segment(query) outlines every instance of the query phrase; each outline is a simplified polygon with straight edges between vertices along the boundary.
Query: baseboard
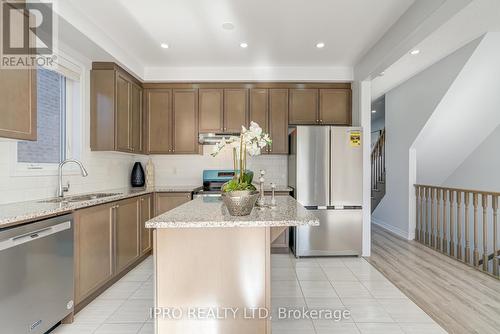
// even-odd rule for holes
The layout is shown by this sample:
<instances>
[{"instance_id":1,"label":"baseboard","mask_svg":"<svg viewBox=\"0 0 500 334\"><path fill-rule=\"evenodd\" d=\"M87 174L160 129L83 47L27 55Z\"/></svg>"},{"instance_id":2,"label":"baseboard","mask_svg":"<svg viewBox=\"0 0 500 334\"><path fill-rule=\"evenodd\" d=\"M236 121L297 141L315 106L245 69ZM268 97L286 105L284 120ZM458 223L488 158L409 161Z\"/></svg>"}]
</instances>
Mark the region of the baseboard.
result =
<instances>
[{"instance_id":1,"label":"baseboard","mask_svg":"<svg viewBox=\"0 0 500 334\"><path fill-rule=\"evenodd\" d=\"M391 225L387 223L372 216L371 221L374 224L382 228L407 240L412 240L408 232Z\"/></svg>"}]
</instances>

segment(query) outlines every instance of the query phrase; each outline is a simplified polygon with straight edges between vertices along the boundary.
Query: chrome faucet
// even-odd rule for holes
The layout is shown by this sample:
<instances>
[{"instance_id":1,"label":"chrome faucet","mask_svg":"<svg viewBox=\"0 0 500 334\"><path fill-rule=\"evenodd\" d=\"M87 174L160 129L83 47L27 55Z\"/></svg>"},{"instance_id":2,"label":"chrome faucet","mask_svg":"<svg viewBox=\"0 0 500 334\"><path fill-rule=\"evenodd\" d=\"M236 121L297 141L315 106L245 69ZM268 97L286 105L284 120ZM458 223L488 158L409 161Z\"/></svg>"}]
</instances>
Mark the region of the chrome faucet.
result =
<instances>
[{"instance_id":1,"label":"chrome faucet","mask_svg":"<svg viewBox=\"0 0 500 334\"><path fill-rule=\"evenodd\" d=\"M64 192L70 191L69 190L69 186L70 188L69 180L65 186L63 186L62 181L62 168L65 164L69 163L73 163L77 164L80 168L81 172L81 175L84 177L88 176L88 172L80 161L71 159L66 159L59 164L58 169L58 191L57 196L62 198L63 196L64 198Z\"/></svg>"}]
</instances>

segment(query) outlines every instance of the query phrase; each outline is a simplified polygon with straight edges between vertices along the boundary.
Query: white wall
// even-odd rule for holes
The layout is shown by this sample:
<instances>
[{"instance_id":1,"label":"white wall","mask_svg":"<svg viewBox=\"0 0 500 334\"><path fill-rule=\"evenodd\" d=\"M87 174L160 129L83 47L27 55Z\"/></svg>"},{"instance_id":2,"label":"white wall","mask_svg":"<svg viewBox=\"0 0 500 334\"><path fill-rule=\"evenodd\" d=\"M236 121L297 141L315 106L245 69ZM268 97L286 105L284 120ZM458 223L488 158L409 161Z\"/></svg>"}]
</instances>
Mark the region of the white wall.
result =
<instances>
[{"instance_id":1,"label":"white wall","mask_svg":"<svg viewBox=\"0 0 500 334\"><path fill-rule=\"evenodd\" d=\"M460 165L443 183L444 186L467 189L482 190L487 191L500 192L500 156L499 152L500 138L500 126L498 126Z\"/></svg>"},{"instance_id":2,"label":"white wall","mask_svg":"<svg viewBox=\"0 0 500 334\"><path fill-rule=\"evenodd\" d=\"M386 113L385 117L386 127L386 195L372 215L373 221L404 237L413 238L414 230L408 226L414 216L413 196L414 192L412 185L416 180L416 171L414 165L410 166L410 159L414 159L412 151L412 145L423 127L475 49L478 42L474 41L415 76L386 94Z\"/></svg>"},{"instance_id":3,"label":"white wall","mask_svg":"<svg viewBox=\"0 0 500 334\"><path fill-rule=\"evenodd\" d=\"M500 123L500 96L499 92L500 82L500 33L489 33L479 39L479 43L474 52L456 78L420 133L414 144L417 154L417 182L421 184L441 185L459 165L485 140Z\"/></svg>"}]
</instances>

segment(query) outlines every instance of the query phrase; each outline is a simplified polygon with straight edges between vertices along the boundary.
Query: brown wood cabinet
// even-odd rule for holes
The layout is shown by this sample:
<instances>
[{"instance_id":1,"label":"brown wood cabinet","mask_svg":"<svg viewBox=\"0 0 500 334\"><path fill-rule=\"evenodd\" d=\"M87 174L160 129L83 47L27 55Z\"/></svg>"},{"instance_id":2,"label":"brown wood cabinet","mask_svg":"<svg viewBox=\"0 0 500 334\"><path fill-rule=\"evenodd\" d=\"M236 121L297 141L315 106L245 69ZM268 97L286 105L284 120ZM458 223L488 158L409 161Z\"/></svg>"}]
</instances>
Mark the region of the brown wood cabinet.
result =
<instances>
[{"instance_id":1,"label":"brown wood cabinet","mask_svg":"<svg viewBox=\"0 0 500 334\"><path fill-rule=\"evenodd\" d=\"M155 193L155 217L185 203L190 201L192 198L192 193L168 193Z\"/></svg>"},{"instance_id":2,"label":"brown wood cabinet","mask_svg":"<svg viewBox=\"0 0 500 334\"><path fill-rule=\"evenodd\" d=\"M115 240L115 273L120 273L136 260L140 256L139 247L139 198L131 198L118 202L114 207L114 218Z\"/></svg>"},{"instance_id":3,"label":"brown wood cabinet","mask_svg":"<svg viewBox=\"0 0 500 334\"><path fill-rule=\"evenodd\" d=\"M199 132L203 133L212 132L224 132L223 111L223 97L224 89L199 89Z\"/></svg>"},{"instance_id":4,"label":"brown wood cabinet","mask_svg":"<svg viewBox=\"0 0 500 334\"><path fill-rule=\"evenodd\" d=\"M172 89L147 89L145 92L146 127L146 149L148 153L155 154L166 154L171 153L172 147Z\"/></svg>"},{"instance_id":5,"label":"brown wood cabinet","mask_svg":"<svg viewBox=\"0 0 500 334\"><path fill-rule=\"evenodd\" d=\"M248 127L248 89L224 89L224 109L223 118L224 128L224 132L235 133L241 132L241 125Z\"/></svg>"},{"instance_id":6,"label":"brown wood cabinet","mask_svg":"<svg viewBox=\"0 0 500 334\"><path fill-rule=\"evenodd\" d=\"M173 92L173 142L172 152L179 154L195 154L199 152L198 135L198 91L195 89L175 89Z\"/></svg>"},{"instance_id":7,"label":"brown wood cabinet","mask_svg":"<svg viewBox=\"0 0 500 334\"><path fill-rule=\"evenodd\" d=\"M21 69L0 69L0 137L35 141L37 138L37 74L36 69L29 70Z\"/></svg>"},{"instance_id":8,"label":"brown wood cabinet","mask_svg":"<svg viewBox=\"0 0 500 334\"><path fill-rule=\"evenodd\" d=\"M140 221L139 219L140 225L140 254L142 255L148 252L152 249L152 229L145 228L145 222L152 218L152 210L153 206L152 205L153 201L152 199L152 195L148 195L140 197L139 201Z\"/></svg>"},{"instance_id":9,"label":"brown wood cabinet","mask_svg":"<svg viewBox=\"0 0 500 334\"><path fill-rule=\"evenodd\" d=\"M265 131L269 133L273 142L270 147L266 147L263 153L274 154L288 154L288 89L252 89L250 93L250 120L258 123Z\"/></svg>"},{"instance_id":10,"label":"brown wood cabinet","mask_svg":"<svg viewBox=\"0 0 500 334\"><path fill-rule=\"evenodd\" d=\"M319 123L318 112L318 89L290 89L289 106L289 123L297 125L317 124Z\"/></svg>"},{"instance_id":11,"label":"brown wood cabinet","mask_svg":"<svg viewBox=\"0 0 500 334\"><path fill-rule=\"evenodd\" d=\"M141 83L118 66L110 63L95 63L91 73L91 127L90 131L91 135L90 145L92 150L97 151L118 151L132 153L143 153L142 140L143 117L142 116L142 90Z\"/></svg>"},{"instance_id":12,"label":"brown wood cabinet","mask_svg":"<svg viewBox=\"0 0 500 334\"><path fill-rule=\"evenodd\" d=\"M351 125L352 122L351 117L352 113L351 108L352 103L351 90L349 89L319 89L319 120L321 124L334 125Z\"/></svg>"},{"instance_id":13,"label":"brown wood cabinet","mask_svg":"<svg viewBox=\"0 0 500 334\"><path fill-rule=\"evenodd\" d=\"M345 88L333 88L329 89L294 89L290 90L289 123L295 125L351 125L352 121L352 110L351 106L352 104L351 89Z\"/></svg>"},{"instance_id":14,"label":"brown wood cabinet","mask_svg":"<svg viewBox=\"0 0 500 334\"><path fill-rule=\"evenodd\" d=\"M199 152L198 135L198 91L195 89L188 89L160 90L152 89L145 91L146 101L146 117L147 121L146 130L146 140L147 152L153 154L195 154Z\"/></svg>"},{"instance_id":15,"label":"brown wood cabinet","mask_svg":"<svg viewBox=\"0 0 500 334\"><path fill-rule=\"evenodd\" d=\"M95 291L113 277L114 273L113 262L113 225L112 210L113 204L106 204L75 211L75 302L78 303Z\"/></svg>"}]
</instances>

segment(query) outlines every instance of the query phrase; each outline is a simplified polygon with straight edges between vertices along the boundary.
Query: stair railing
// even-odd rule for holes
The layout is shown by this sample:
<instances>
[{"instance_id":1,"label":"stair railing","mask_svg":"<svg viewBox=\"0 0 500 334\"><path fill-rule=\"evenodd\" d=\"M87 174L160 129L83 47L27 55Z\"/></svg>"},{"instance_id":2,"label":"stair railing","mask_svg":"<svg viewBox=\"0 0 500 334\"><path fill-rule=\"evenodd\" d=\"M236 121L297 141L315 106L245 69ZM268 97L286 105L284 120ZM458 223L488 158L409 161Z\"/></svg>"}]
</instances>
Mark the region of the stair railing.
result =
<instances>
[{"instance_id":1,"label":"stair railing","mask_svg":"<svg viewBox=\"0 0 500 334\"><path fill-rule=\"evenodd\" d=\"M415 240L438 251L496 277L499 278L499 258L500 254L498 220L499 199L500 193L483 191L415 184L416 202L416 223Z\"/></svg>"},{"instance_id":2,"label":"stair railing","mask_svg":"<svg viewBox=\"0 0 500 334\"><path fill-rule=\"evenodd\" d=\"M385 182L385 129L380 130L380 135L372 150L371 157L371 169L372 175L371 180L371 190L378 190L378 183Z\"/></svg>"}]
</instances>

